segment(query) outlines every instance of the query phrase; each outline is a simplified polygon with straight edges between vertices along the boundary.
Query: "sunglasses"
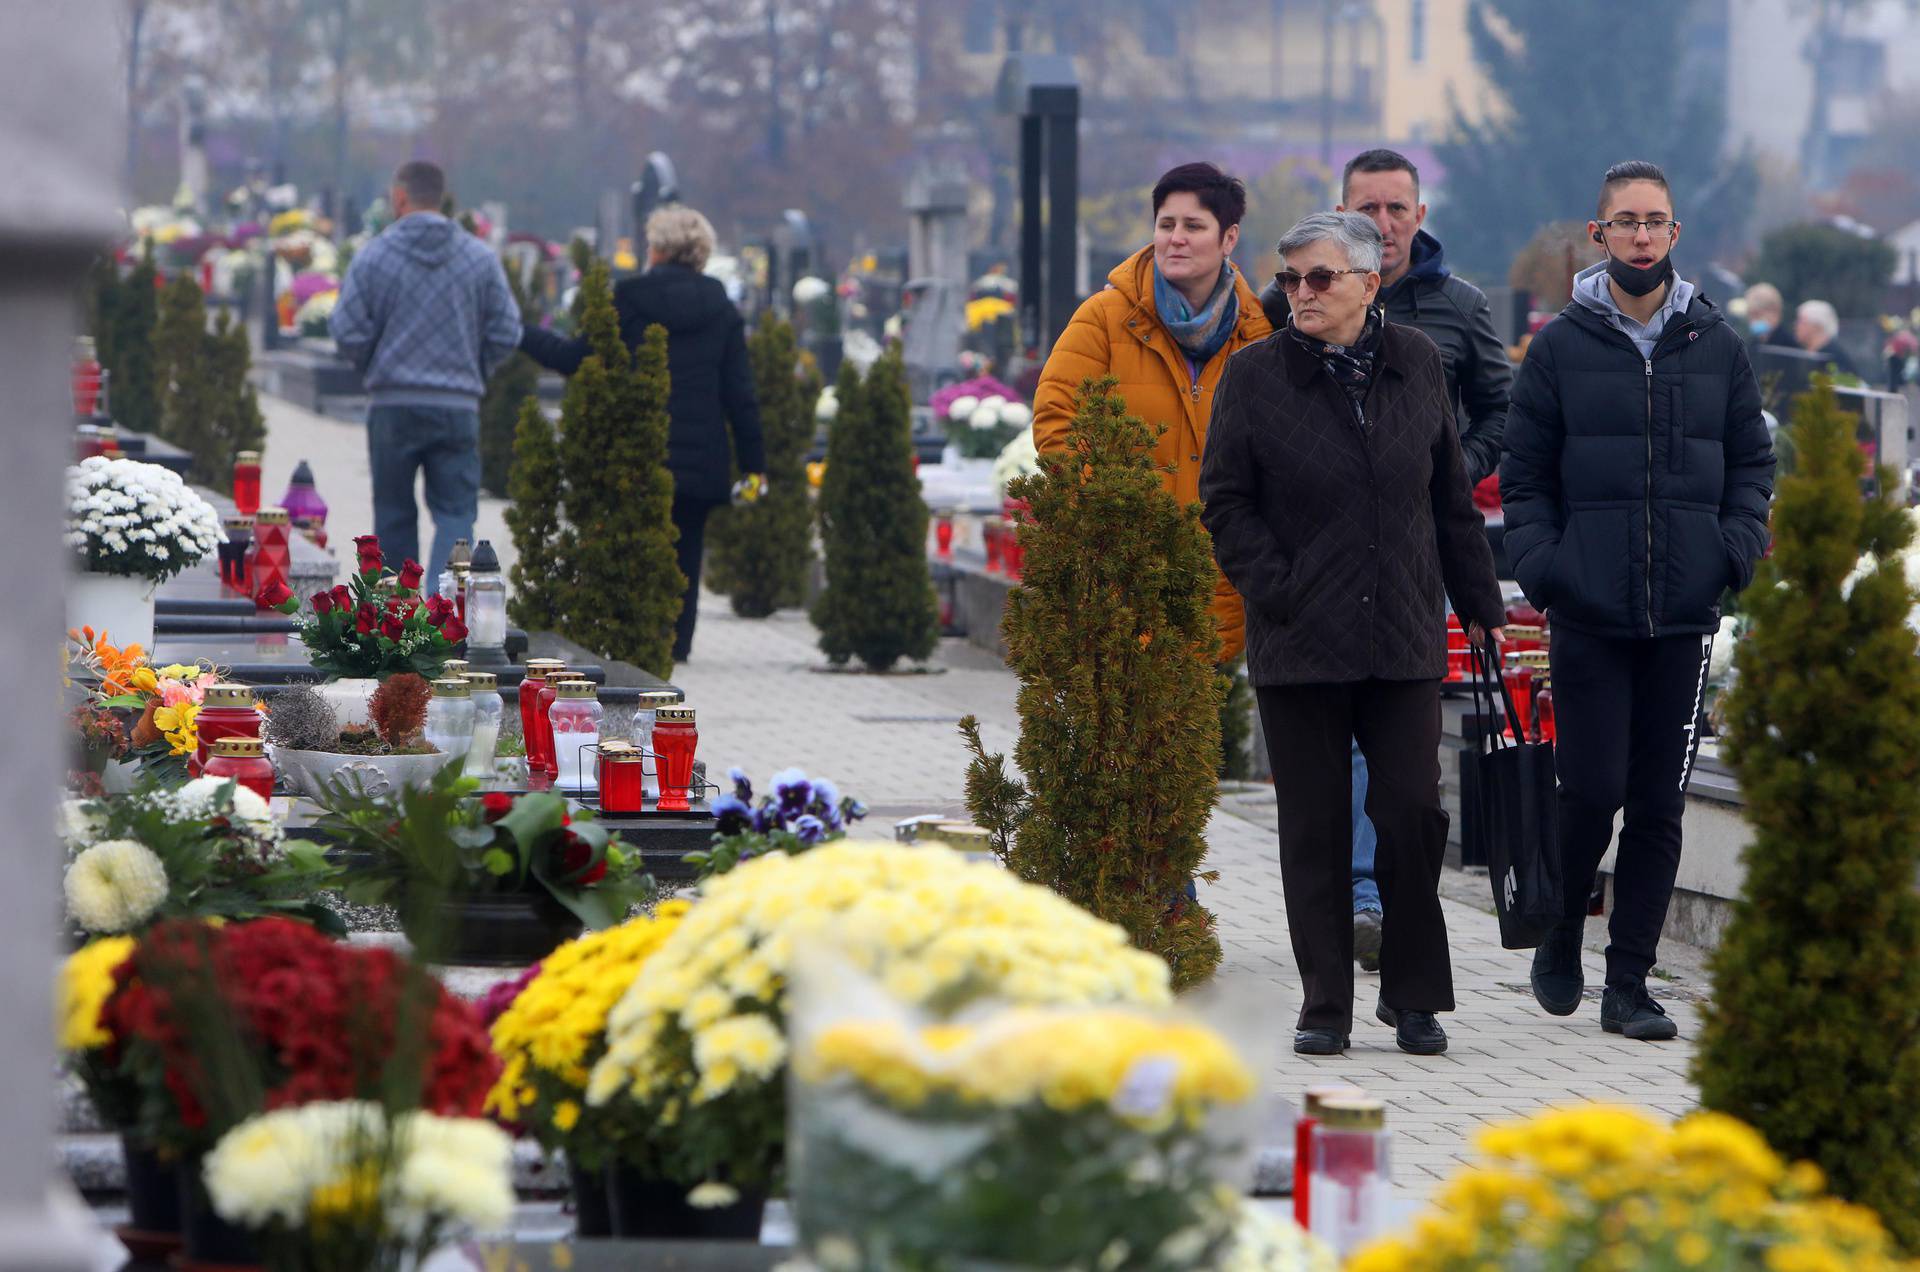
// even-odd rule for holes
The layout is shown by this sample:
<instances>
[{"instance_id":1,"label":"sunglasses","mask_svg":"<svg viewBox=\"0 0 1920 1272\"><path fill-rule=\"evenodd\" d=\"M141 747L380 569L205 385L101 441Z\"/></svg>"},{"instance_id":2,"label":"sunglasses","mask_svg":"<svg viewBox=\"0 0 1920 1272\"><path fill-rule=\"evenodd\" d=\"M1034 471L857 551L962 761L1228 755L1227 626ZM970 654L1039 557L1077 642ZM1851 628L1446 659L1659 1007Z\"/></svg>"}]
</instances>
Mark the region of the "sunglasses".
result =
<instances>
[{"instance_id":1,"label":"sunglasses","mask_svg":"<svg viewBox=\"0 0 1920 1272\"><path fill-rule=\"evenodd\" d=\"M1344 275L1364 275L1373 271L1361 269L1334 270L1319 266L1303 274L1289 269L1282 271L1275 276L1275 281L1285 295L1292 296L1298 292L1303 283L1313 292L1324 293L1330 289L1337 277Z\"/></svg>"}]
</instances>

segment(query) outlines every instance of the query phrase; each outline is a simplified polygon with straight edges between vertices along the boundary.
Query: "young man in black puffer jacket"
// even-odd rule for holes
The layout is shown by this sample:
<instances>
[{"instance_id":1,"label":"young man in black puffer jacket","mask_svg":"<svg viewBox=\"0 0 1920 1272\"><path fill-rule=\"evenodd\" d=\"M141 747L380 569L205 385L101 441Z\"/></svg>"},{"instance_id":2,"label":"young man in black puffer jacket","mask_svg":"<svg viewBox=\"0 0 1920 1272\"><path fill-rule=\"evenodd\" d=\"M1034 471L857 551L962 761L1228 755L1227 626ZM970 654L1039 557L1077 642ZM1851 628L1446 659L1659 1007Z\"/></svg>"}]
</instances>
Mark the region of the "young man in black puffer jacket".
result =
<instances>
[{"instance_id":1,"label":"young man in black puffer jacket","mask_svg":"<svg viewBox=\"0 0 1920 1272\"><path fill-rule=\"evenodd\" d=\"M1608 170L1590 232L1608 259L1577 276L1573 300L1532 342L1513 390L1500 471L1508 552L1517 581L1551 624L1565 920L1536 951L1531 982L1538 1002L1553 1015L1573 1014L1584 990L1580 961L1587 896L1616 814L1623 808L1601 1017L1603 1029L1647 1041L1673 1038L1677 1029L1645 990L1676 876L1686 792L1697 742L1706 674L1723 592L1747 586L1766 547L1775 462L1744 341L1716 308L1674 272L1671 251L1681 235L1666 177L1654 164L1632 161Z\"/></svg>"}]
</instances>

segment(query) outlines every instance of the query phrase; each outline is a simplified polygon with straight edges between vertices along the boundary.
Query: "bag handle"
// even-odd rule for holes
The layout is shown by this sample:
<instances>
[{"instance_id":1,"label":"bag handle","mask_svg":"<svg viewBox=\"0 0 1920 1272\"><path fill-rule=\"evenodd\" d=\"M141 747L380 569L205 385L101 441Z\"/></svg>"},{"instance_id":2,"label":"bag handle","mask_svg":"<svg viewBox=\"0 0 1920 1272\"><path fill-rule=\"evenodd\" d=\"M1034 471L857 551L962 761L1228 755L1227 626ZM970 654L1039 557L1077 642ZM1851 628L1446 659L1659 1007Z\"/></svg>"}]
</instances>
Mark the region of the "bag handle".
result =
<instances>
[{"instance_id":1,"label":"bag handle","mask_svg":"<svg viewBox=\"0 0 1920 1272\"><path fill-rule=\"evenodd\" d=\"M1520 718L1516 704L1502 675L1503 657L1496 642L1489 632L1485 648L1478 644L1470 645L1472 665L1477 681L1483 677L1493 686L1497 686L1497 694L1505 713L1503 725L1518 728ZM1488 731L1486 751L1496 750L1505 745L1518 745L1525 740L1517 734L1511 742L1506 741L1504 728ZM1492 715L1496 696L1494 688L1490 687L1484 692L1488 715ZM1482 690L1477 684L1474 693L1477 711L1482 697Z\"/></svg>"}]
</instances>

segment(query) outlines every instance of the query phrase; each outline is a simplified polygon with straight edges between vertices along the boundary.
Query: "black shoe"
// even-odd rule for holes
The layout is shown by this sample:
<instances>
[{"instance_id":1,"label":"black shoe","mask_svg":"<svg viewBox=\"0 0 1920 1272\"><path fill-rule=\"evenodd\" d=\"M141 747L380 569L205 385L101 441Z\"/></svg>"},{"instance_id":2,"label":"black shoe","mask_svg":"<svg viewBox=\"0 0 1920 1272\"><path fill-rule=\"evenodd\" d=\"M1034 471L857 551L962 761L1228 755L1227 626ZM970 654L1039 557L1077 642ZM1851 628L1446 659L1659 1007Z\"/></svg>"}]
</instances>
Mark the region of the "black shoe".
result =
<instances>
[{"instance_id":1,"label":"black shoe","mask_svg":"<svg viewBox=\"0 0 1920 1272\"><path fill-rule=\"evenodd\" d=\"M1664 1041L1677 1038L1677 1026L1646 990L1644 983L1637 983L1630 989L1606 988L1602 996L1601 1023L1604 1031L1623 1035L1631 1040Z\"/></svg>"},{"instance_id":2,"label":"black shoe","mask_svg":"<svg viewBox=\"0 0 1920 1272\"><path fill-rule=\"evenodd\" d=\"M1354 913L1354 946L1355 956L1361 969L1367 972L1377 972L1380 967L1380 956L1382 940L1382 916L1379 911L1361 910Z\"/></svg>"},{"instance_id":3,"label":"black shoe","mask_svg":"<svg viewBox=\"0 0 1920 1272\"><path fill-rule=\"evenodd\" d=\"M1445 1032L1433 1012L1413 1011L1398 1012L1381 1001L1376 1004L1376 1019L1396 1030L1396 1045L1406 1053L1418 1055L1437 1055L1445 1052L1448 1044Z\"/></svg>"},{"instance_id":4,"label":"black shoe","mask_svg":"<svg viewBox=\"0 0 1920 1272\"><path fill-rule=\"evenodd\" d=\"M1335 1055L1343 1053L1349 1046L1348 1036L1326 1028L1308 1028L1296 1030L1294 1049L1297 1054L1310 1055Z\"/></svg>"},{"instance_id":5,"label":"black shoe","mask_svg":"<svg viewBox=\"0 0 1920 1272\"><path fill-rule=\"evenodd\" d=\"M1584 921L1559 924L1551 931L1536 949L1532 964L1531 985L1536 1000L1545 1011L1556 1016L1572 1015L1579 1008L1584 990L1584 979L1581 962Z\"/></svg>"}]
</instances>

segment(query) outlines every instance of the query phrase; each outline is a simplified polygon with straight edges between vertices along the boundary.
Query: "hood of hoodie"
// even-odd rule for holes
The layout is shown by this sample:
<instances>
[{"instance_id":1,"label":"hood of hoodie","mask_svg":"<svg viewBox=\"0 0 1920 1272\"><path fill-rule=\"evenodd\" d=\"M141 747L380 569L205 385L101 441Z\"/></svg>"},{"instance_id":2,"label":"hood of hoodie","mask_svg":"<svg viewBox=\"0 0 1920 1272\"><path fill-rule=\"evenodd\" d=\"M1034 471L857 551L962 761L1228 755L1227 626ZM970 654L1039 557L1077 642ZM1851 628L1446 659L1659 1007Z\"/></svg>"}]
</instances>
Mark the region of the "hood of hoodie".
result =
<instances>
[{"instance_id":1,"label":"hood of hoodie","mask_svg":"<svg viewBox=\"0 0 1920 1272\"><path fill-rule=\"evenodd\" d=\"M670 335L703 329L719 321L738 316L738 309L727 296L724 285L720 281L681 265L661 264L649 268L645 273L622 281L618 288L626 307L643 316L647 324L657 323L665 327Z\"/></svg>"},{"instance_id":2,"label":"hood of hoodie","mask_svg":"<svg viewBox=\"0 0 1920 1272\"><path fill-rule=\"evenodd\" d=\"M423 266L438 267L445 265L451 257L456 243L455 235L467 232L448 218L437 213L417 212L411 213L390 225L382 233L382 237L390 238L395 247L412 260Z\"/></svg>"},{"instance_id":3,"label":"hood of hoodie","mask_svg":"<svg viewBox=\"0 0 1920 1272\"><path fill-rule=\"evenodd\" d=\"M1591 266L1576 275L1572 294L1574 303L1608 321L1614 316L1622 313L1608 285L1606 262L1602 261ZM1693 284L1682 278L1676 270L1671 279L1671 309L1676 316L1685 316L1691 307L1697 291Z\"/></svg>"}]
</instances>

